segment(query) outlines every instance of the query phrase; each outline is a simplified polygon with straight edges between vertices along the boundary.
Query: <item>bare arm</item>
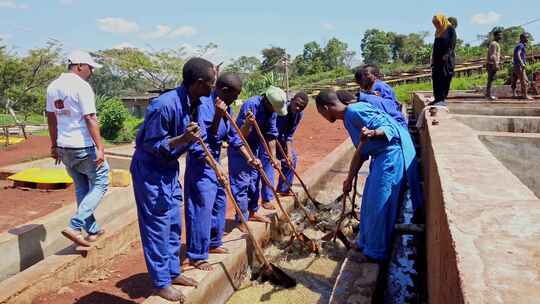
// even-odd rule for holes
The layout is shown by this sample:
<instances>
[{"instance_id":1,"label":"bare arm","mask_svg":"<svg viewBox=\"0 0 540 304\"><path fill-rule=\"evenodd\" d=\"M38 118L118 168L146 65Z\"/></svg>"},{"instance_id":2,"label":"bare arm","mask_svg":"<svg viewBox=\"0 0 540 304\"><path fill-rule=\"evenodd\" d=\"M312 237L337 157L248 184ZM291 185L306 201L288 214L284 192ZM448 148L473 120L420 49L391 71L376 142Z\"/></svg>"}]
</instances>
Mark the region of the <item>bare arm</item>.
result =
<instances>
[{"instance_id":1,"label":"bare arm","mask_svg":"<svg viewBox=\"0 0 540 304\"><path fill-rule=\"evenodd\" d=\"M349 168L348 176L347 177L343 183L343 191L344 193L348 193L351 191L352 187L352 182L366 159L362 157L362 148L363 144L364 143L360 142L355 151L355 153L351 162Z\"/></svg>"},{"instance_id":2,"label":"bare arm","mask_svg":"<svg viewBox=\"0 0 540 304\"><path fill-rule=\"evenodd\" d=\"M94 113L92 114L84 115L85 121L90 134L95 144L97 149L96 154L96 159L95 161L97 166L99 167L103 164L104 160L104 147L100 133L98 120L96 114Z\"/></svg>"},{"instance_id":3,"label":"bare arm","mask_svg":"<svg viewBox=\"0 0 540 304\"><path fill-rule=\"evenodd\" d=\"M47 119L49 134L51 142L51 157L55 160L55 164L59 164L61 162L60 161L57 150L57 121L56 114L53 112L47 112Z\"/></svg>"}]
</instances>

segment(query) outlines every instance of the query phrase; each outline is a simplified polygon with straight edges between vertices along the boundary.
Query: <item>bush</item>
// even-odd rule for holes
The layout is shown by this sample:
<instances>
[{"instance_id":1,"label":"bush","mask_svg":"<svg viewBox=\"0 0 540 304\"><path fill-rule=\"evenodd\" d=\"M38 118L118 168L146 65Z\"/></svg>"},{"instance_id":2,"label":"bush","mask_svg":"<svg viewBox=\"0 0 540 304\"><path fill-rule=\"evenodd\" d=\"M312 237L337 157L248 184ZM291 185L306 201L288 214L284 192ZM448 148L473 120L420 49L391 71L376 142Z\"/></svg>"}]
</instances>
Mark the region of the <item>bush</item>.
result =
<instances>
[{"instance_id":1,"label":"bush","mask_svg":"<svg viewBox=\"0 0 540 304\"><path fill-rule=\"evenodd\" d=\"M144 119L142 118L137 118L135 117L130 115L123 125L123 127L118 134L118 136L112 141L115 143L126 143L133 142L136 136L139 126L140 126Z\"/></svg>"},{"instance_id":2,"label":"bush","mask_svg":"<svg viewBox=\"0 0 540 304\"><path fill-rule=\"evenodd\" d=\"M119 135L124 127L124 124L131 115L119 99L112 98L105 101L100 101L98 105L98 112L100 124L100 128L102 136L106 139L111 140L116 140Z\"/></svg>"}]
</instances>

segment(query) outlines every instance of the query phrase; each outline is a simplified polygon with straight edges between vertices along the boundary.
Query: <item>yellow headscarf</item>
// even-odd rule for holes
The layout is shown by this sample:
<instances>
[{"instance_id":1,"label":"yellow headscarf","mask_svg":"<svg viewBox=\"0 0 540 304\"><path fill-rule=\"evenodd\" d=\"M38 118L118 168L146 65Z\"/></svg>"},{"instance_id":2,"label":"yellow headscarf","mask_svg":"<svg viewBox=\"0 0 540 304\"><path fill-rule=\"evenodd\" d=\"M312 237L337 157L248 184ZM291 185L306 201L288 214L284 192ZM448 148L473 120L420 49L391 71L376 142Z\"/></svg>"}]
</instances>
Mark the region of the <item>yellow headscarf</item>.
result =
<instances>
[{"instance_id":1,"label":"yellow headscarf","mask_svg":"<svg viewBox=\"0 0 540 304\"><path fill-rule=\"evenodd\" d=\"M446 16L442 14L438 14L433 17L432 22L436 29L435 36L436 37L438 38L442 36L451 25Z\"/></svg>"}]
</instances>

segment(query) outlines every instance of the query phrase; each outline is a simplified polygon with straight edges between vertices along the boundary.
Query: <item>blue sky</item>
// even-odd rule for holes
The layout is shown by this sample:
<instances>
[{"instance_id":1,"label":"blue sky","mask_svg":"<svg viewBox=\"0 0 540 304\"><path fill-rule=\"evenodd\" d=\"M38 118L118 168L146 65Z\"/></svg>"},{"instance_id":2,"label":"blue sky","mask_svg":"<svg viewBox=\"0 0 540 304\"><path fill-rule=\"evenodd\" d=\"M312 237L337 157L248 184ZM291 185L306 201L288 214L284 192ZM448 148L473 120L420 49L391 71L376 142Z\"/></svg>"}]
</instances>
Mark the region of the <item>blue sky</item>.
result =
<instances>
[{"instance_id":1,"label":"blue sky","mask_svg":"<svg viewBox=\"0 0 540 304\"><path fill-rule=\"evenodd\" d=\"M156 0L146 1L110 0L0 0L0 37L14 50L21 53L32 47L43 46L50 37L63 42L66 50L77 49L95 50L117 47L122 45L157 49L170 48L183 45L188 48L213 42L220 46L212 58L219 61L245 55L259 56L261 49L272 45L284 47L294 56L301 52L304 43L314 40L323 43L334 36L348 43L351 49L360 54L360 42L365 29L374 28L402 33L425 31L433 32L431 17L439 11L459 18L458 34L464 41L476 43L476 35L487 32L495 25L517 25L540 18L540 0L509 1L472 0L436 1L326 1L278 0L270 1L240 0L218 1ZM526 26L527 30L540 41L540 21Z\"/></svg>"}]
</instances>

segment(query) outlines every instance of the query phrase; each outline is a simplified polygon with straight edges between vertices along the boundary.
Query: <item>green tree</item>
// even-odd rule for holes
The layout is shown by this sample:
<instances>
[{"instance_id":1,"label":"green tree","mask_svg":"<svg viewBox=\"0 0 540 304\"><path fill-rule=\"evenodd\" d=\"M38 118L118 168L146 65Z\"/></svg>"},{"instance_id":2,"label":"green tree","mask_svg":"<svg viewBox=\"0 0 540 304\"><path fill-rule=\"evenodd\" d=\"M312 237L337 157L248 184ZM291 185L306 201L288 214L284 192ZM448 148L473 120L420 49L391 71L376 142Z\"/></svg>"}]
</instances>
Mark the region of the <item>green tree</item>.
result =
<instances>
[{"instance_id":1,"label":"green tree","mask_svg":"<svg viewBox=\"0 0 540 304\"><path fill-rule=\"evenodd\" d=\"M355 54L347 51L348 47L347 43L341 41L333 36L328 42L325 47L323 51L323 59L326 69L329 70L345 67L346 63L345 63L347 58Z\"/></svg>"},{"instance_id":2,"label":"green tree","mask_svg":"<svg viewBox=\"0 0 540 304\"><path fill-rule=\"evenodd\" d=\"M226 71L238 73L243 74L250 74L254 72L259 69L261 65L261 61L256 57L252 56L241 56L225 67Z\"/></svg>"},{"instance_id":3,"label":"green tree","mask_svg":"<svg viewBox=\"0 0 540 304\"><path fill-rule=\"evenodd\" d=\"M260 67L263 72L276 71L283 72L284 68L283 64L281 62L285 57L289 59L290 55L286 53L286 51L284 48L272 46L273 47L263 49L262 52L263 59Z\"/></svg>"},{"instance_id":4,"label":"green tree","mask_svg":"<svg viewBox=\"0 0 540 304\"><path fill-rule=\"evenodd\" d=\"M493 33L497 30L502 31L502 39L500 43L501 49L501 54L512 54L514 48L519 42L519 35L527 31L521 26L513 26L505 28L501 26L497 26L492 29L487 35L479 35L479 38L483 40L480 46L484 49L487 48L489 44L493 38ZM534 38L529 32L528 34L529 42L532 46Z\"/></svg>"},{"instance_id":5,"label":"green tree","mask_svg":"<svg viewBox=\"0 0 540 304\"><path fill-rule=\"evenodd\" d=\"M394 38L394 34L387 35L387 33L378 29L367 29L361 42L361 49L363 58L365 63L375 64L380 65L385 64L390 62L391 56L391 39Z\"/></svg>"},{"instance_id":6,"label":"green tree","mask_svg":"<svg viewBox=\"0 0 540 304\"><path fill-rule=\"evenodd\" d=\"M305 44L304 49L302 54L297 56L293 62L293 64L296 70L296 74L301 75L308 75L318 73L324 71L325 68L324 63L324 55L323 50L317 42L313 41Z\"/></svg>"}]
</instances>

